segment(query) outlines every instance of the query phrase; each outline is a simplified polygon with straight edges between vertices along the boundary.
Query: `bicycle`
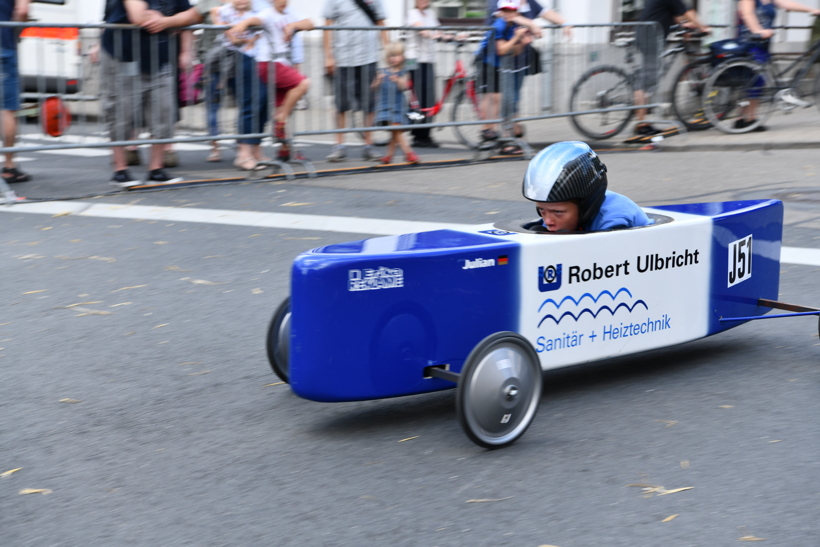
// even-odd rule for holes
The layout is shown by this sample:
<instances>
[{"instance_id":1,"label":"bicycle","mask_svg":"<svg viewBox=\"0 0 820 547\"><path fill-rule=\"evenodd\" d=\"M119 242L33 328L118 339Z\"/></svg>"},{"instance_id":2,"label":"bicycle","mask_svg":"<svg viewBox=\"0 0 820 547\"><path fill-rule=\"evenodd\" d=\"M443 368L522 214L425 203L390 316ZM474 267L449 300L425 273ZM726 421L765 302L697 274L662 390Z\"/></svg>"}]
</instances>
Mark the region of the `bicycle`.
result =
<instances>
[{"instance_id":1,"label":"bicycle","mask_svg":"<svg viewBox=\"0 0 820 547\"><path fill-rule=\"evenodd\" d=\"M570 117L572 124L578 131L591 139L597 140L610 138L620 133L633 118L635 110L627 108L634 106L634 89L633 82L639 75L639 68L631 68L629 73L619 66L601 65L590 69L581 76L572 88L569 111L578 113ZM704 78L703 70L709 61L708 56L700 55L700 40L706 33L675 26L672 41L677 39L680 43L668 47L660 56L662 63L658 81L669 72L678 54L683 53L689 58L698 58L682 68L675 80L672 97L672 106L676 115L688 128L705 129L698 120L699 99L693 101L690 97L701 95ZM614 46L626 49L625 63L630 67L634 66L635 32L620 32L615 34ZM591 112L586 115L579 112Z\"/></svg>"},{"instance_id":2,"label":"bicycle","mask_svg":"<svg viewBox=\"0 0 820 547\"><path fill-rule=\"evenodd\" d=\"M799 86L820 56L820 39L804 53L779 72L771 58L762 63L750 57L727 61L717 66L706 82L704 92L704 110L709 121L721 131L731 134L743 133L753 131L762 125L772 113L775 107L787 113L798 107L806 108L816 104L820 109L820 72L816 75L812 89L813 102L804 101ZM789 80L784 79L785 74L797 69L793 77ZM753 121L747 120L750 109L754 110L755 117ZM759 38L753 38L750 43L764 41Z\"/></svg>"}]
</instances>

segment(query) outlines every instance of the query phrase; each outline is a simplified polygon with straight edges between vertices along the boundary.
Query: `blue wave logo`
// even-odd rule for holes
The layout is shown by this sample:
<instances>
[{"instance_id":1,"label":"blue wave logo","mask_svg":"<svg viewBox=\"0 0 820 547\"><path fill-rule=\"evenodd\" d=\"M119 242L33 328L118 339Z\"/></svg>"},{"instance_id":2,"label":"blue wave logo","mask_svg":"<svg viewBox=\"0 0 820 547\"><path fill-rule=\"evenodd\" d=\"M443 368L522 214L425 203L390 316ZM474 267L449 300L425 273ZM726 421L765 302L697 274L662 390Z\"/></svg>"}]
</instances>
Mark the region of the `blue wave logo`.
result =
<instances>
[{"instance_id":1,"label":"blue wave logo","mask_svg":"<svg viewBox=\"0 0 820 547\"><path fill-rule=\"evenodd\" d=\"M598 303L604 295L609 296L614 304L618 296L624 293L630 298L634 298L631 292L623 286L614 293L607 290L601 291L596 297L590 293L585 293L576 299L572 296L566 296L558 302L551 298L546 299L539 308L537 312L541 312L547 304L552 304L555 308L555 312L544 315L538 323L539 328L546 320L550 319L554 321L557 326L565 317L570 317L577 322L585 313L595 318L604 311L609 312L613 317L619 309L623 308L632 313L637 306L641 305L648 311L648 305L641 299L635 300L631 305L625 302L618 303L614 308L609 305L602 305L596 310L585 308L579 311L566 311L560 314L557 313L566 302L571 302L577 307L587 298L594 304Z\"/></svg>"}]
</instances>

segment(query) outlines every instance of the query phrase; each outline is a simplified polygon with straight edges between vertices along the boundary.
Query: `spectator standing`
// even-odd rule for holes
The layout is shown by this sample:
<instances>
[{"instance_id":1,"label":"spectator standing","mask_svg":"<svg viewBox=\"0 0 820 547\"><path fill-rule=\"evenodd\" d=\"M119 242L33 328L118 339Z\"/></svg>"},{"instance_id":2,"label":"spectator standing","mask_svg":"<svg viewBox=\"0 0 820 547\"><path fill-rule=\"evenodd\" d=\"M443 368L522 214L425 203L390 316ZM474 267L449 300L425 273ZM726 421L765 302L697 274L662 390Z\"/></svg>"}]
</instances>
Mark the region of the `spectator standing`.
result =
<instances>
[{"instance_id":1,"label":"spectator standing","mask_svg":"<svg viewBox=\"0 0 820 547\"><path fill-rule=\"evenodd\" d=\"M103 99L105 117L111 141L127 141L136 129L146 125L155 139L167 139L172 137L175 104L174 95L176 84L170 60L173 35L163 30L150 34L144 30L106 29L102 37L102 81L106 83ZM156 17L170 16L190 10L189 0L111 0L106 3L105 23L144 25ZM181 177L171 178L163 168L164 144L153 144L146 183L161 184L179 182ZM110 184L124 188L142 183L130 175L127 169L124 146L113 146L114 173ZM183 66L190 66L191 51L183 49L179 53L179 63ZM188 48L191 41L181 40L182 48Z\"/></svg>"},{"instance_id":2,"label":"spectator standing","mask_svg":"<svg viewBox=\"0 0 820 547\"><path fill-rule=\"evenodd\" d=\"M274 0L272 9L266 10L258 15L245 19L233 27L227 34L233 40L253 26L263 26L268 43L268 59L259 62L259 72L261 80L265 83L272 81L275 87L274 136L281 145L278 155L279 161L288 161L292 159L306 159L297 153L291 153L286 132L286 125L290 115L297 102L309 90L309 80L291 66L289 51L292 38L296 32L314 29L312 21L291 11L287 12L287 0Z\"/></svg>"},{"instance_id":3,"label":"spectator standing","mask_svg":"<svg viewBox=\"0 0 820 547\"><path fill-rule=\"evenodd\" d=\"M234 93L239 95L240 108L239 133L262 133L267 119L267 89L264 84L258 77L256 69L258 42L265 40L260 31L246 31L236 35L226 32L218 42L218 49L214 49L209 53L208 62L211 74L216 74L216 82L211 81L211 89L216 93L222 93L226 87L230 87ZM257 16L265 10L255 11L251 0L233 0L218 9L214 23L220 25L234 25L248 18ZM261 138L239 139L239 146L234 164L241 169L250 170L257 168L258 162L266 160L261 153ZM209 122L211 134L217 133L215 116Z\"/></svg>"},{"instance_id":4,"label":"spectator standing","mask_svg":"<svg viewBox=\"0 0 820 547\"><path fill-rule=\"evenodd\" d=\"M406 53L408 69L410 69L413 89L420 107L429 108L435 105L436 97L435 64L436 45L435 38L439 37L437 31L423 31L411 32L408 39ZM433 9L430 9L430 0L416 0L414 9L409 11L407 18L407 25L413 27L439 27L440 23ZM437 148L438 144L433 141L430 136L431 128L419 128L410 131L414 138L412 145L416 147ZM424 123L430 123L432 119L426 119Z\"/></svg>"},{"instance_id":5,"label":"spectator standing","mask_svg":"<svg viewBox=\"0 0 820 547\"><path fill-rule=\"evenodd\" d=\"M648 0L641 15L640 20L644 22L656 22L661 27L644 25L636 27L636 45L643 55L643 67L634 79L634 99L635 105L643 105L647 104L646 90L658 85L659 69L659 54L671 27L676 23L682 23L692 28L697 28L705 32L709 32L710 28L702 23L694 10L689 8L682 0ZM626 141L639 141L663 133L648 123L643 122L646 115L646 109L636 110L636 117L637 123L634 129L635 137ZM660 27L661 34L657 35Z\"/></svg>"},{"instance_id":6,"label":"spectator standing","mask_svg":"<svg viewBox=\"0 0 820 547\"><path fill-rule=\"evenodd\" d=\"M324 42L325 64L326 72L333 77L337 128L341 129L346 127L346 112L351 111L362 111L365 115L365 126L372 126L375 102L375 97L370 87L375 78L379 52L379 33L385 45L388 40L387 33L365 30L339 31L325 31L323 38ZM323 13L327 26L352 27L384 26L385 12L380 0L327 0ZM333 162L343 161L346 156L344 144L344 133L336 133L336 143L327 160ZM366 132L362 158L366 160L380 160L379 156L371 149L371 132Z\"/></svg>"},{"instance_id":7,"label":"spectator standing","mask_svg":"<svg viewBox=\"0 0 820 547\"><path fill-rule=\"evenodd\" d=\"M519 16L517 11L520 5L518 0L503 0L498 4L500 16L493 21L492 29L487 32L476 54L477 79L478 91L481 95L481 109L483 120L497 119L500 113L502 85L506 93L512 93L511 102L511 112L501 112L501 116L509 116L516 111L519 98L519 94L528 66L524 52L532 39L532 32L529 27L520 25L514 22ZM482 130L482 140L489 141L497 139L499 135L493 124L485 124ZM513 144L502 149L502 153L516 153L517 149Z\"/></svg>"},{"instance_id":8,"label":"spectator standing","mask_svg":"<svg viewBox=\"0 0 820 547\"><path fill-rule=\"evenodd\" d=\"M749 41L753 34L766 40L762 42L757 42L750 45L750 54L761 63L767 62L770 57L769 49L770 45L769 39L773 36L773 28L778 8L809 13L814 16L820 16L820 9L815 9L792 0L738 0L738 36L741 41ZM734 125L735 129L742 129L756 123L756 113L759 99L750 99L748 106L744 108L742 117L735 121ZM766 126L759 125L753 131L766 131Z\"/></svg>"},{"instance_id":9,"label":"spectator standing","mask_svg":"<svg viewBox=\"0 0 820 547\"><path fill-rule=\"evenodd\" d=\"M2 102L2 113L0 120L2 127L3 143L5 147L13 147L15 143L17 126L16 113L20 108L20 94L17 49L17 38L15 30L11 28L3 28L0 32L0 39L2 47L0 54L0 59L2 75L2 82L0 102ZM28 17L28 0L0 0L0 21L12 21L25 22ZM14 161L14 153L6 152L2 176L6 183L20 183L29 181L31 177L18 169Z\"/></svg>"},{"instance_id":10,"label":"spectator standing","mask_svg":"<svg viewBox=\"0 0 820 547\"><path fill-rule=\"evenodd\" d=\"M385 56L388 67L378 70L378 74L372 85L372 89L377 93L378 103L375 121L376 125L386 126L407 124L408 109L404 94L410 84L407 71L404 66L404 46L401 42L389 43L385 48ZM387 146L386 155L382 158L381 163L386 164L391 163L393 154L397 146L402 149L408 163L419 163L419 158L408 144L402 130L392 130L390 140Z\"/></svg>"}]
</instances>

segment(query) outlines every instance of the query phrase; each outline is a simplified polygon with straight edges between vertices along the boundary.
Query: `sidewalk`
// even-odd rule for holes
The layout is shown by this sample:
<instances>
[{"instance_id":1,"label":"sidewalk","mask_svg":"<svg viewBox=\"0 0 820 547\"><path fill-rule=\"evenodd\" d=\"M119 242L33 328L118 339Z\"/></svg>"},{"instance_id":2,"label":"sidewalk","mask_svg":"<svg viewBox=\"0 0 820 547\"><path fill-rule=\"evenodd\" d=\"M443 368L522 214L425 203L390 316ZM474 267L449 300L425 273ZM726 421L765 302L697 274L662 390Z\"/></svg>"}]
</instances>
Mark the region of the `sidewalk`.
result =
<instances>
[{"instance_id":1,"label":"sidewalk","mask_svg":"<svg viewBox=\"0 0 820 547\"><path fill-rule=\"evenodd\" d=\"M111 174L110 149L81 149L74 150L24 153L19 159L24 170L34 175L30 183L14 185L13 189L18 195L31 199L59 199L121 193L107 184ZM820 148L820 112L813 107L794 111L791 115L776 111L766 124L768 131L733 135L727 135L715 129L681 134L664 139L653 148L657 151L731 151ZM360 159L361 139L356 135L347 135L348 157L345 162L331 163L324 159L331 150L333 139L332 135L318 136L303 140L299 147L306 156L312 159L315 168L321 177L356 176L375 174L388 180L397 169L402 171L470 164L475 154L458 143L451 127L432 131L432 137L440 144L441 148L416 150L423 162L419 165L407 165L401 156L394 156L395 165L387 166ZM241 171L233 167L234 145L226 141L222 143L224 161L217 163L205 162L210 147L206 144L175 144L181 164L169 172L185 178L184 186L241 183L247 180L266 180L280 184L286 182L283 176L265 179L272 171L253 172ZM547 145L564 140L583 140L566 117L525 122L527 140L536 152ZM625 145L622 140L631 136L630 127L621 134L610 140L589 142L593 148L602 152L628 152L641 150L642 145ZM521 156L495 157L492 161L500 160L521 161ZM304 181L304 169L294 164L294 172ZM133 175L140 176L146 170L144 166L132 168ZM275 156L276 149L266 145L265 154ZM36 144L40 139L32 136L26 139L26 144ZM143 162L149 157L147 147L142 147ZM44 145L54 141L42 140ZM384 149L377 149L377 153L383 153Z\"/></svg>"}]
</instances>

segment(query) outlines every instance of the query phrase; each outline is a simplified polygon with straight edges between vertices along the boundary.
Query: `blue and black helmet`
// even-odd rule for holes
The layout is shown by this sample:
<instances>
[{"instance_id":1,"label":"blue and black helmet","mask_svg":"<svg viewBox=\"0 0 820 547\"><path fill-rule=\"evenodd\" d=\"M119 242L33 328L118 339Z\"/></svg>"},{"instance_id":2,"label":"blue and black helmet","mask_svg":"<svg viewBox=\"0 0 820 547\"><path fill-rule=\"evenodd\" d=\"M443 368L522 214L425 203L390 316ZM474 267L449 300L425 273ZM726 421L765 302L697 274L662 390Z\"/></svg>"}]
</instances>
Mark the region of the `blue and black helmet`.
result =
<instances>
[{"instance_id":1,"label":"blue and black helmet","mask_svg":"<svg viewBox=\"0 0 820 547\"><path fill-rule=\"evenodd\" d=\"M606 167L600 160L597 154L585 143L577 141L567 141L554 144L540 151L529 163L523 182L523 194L525 198L538 202L554 202L575 201L579 207L579 225L583 228L587 228L598 213L604 200L607 187Z\"/></svg>"}]
</instances>

